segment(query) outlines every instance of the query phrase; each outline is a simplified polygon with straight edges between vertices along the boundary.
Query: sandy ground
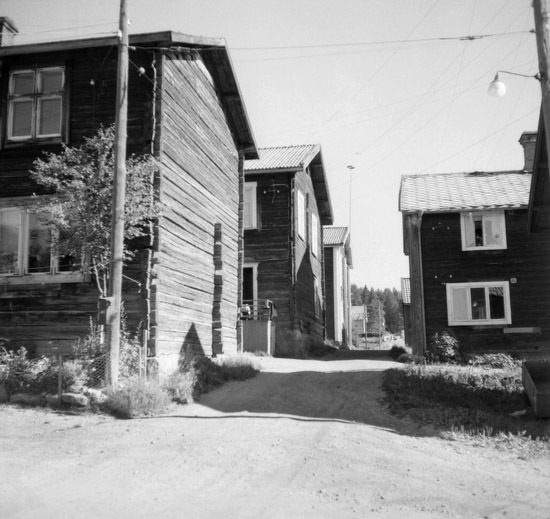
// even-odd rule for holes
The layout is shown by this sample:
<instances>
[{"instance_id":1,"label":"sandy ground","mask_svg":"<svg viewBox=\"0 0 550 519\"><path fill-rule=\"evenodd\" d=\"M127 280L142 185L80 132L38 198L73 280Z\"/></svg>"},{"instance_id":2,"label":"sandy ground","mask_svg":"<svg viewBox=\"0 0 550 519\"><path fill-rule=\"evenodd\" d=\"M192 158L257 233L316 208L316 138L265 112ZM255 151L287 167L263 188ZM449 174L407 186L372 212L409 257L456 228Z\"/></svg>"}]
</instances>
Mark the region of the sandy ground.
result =
<instances>
[{"instance_id":1,"label":"sandy ground","mask_svg":"<svg viewBox=\"0 0 550 519\"><path fill-rule=\"evenodd\" d=\"M395 364L377 352L368 359L303 361L261 358L262 372L254 380L230 384L203 397L199 403L180 407L163 417L126 421L98 415L63 415L48 411L0 406L0 519L125 518L407 518L550 518L550 459L522 459L516 453L440 439L434 431L391 416L379 401L382 371Z\"/></svg>"}]
</instances>

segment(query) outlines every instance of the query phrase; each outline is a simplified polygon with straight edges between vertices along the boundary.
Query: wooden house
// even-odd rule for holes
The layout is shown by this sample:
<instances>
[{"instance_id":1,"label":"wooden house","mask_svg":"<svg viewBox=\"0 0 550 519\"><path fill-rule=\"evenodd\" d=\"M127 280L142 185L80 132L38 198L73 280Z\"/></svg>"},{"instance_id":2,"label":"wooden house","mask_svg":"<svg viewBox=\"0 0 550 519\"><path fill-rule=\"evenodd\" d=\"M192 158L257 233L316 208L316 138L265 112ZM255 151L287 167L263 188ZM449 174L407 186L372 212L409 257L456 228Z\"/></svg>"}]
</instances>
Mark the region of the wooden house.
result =
<instances>
[{"instance_id":1,"label":"wooden house","mask_svg":"<svg viewBox=\"0 0 550 519\"><path fill-rule=\"evenodd\" d=\"M363 304L361 305L355 305L351 306L351 324L352 328L351 333L351 339L352 345L361 349L367 349L367 336L368 314L367 304Z\"/></svg>"},{"instance_id":2,"label":"wooden house","mask_svg":"<svg viewBox=\"0 0 550 519\"><path fill-rule=\"evenodd\" d=\"M320 147L316 145L293 146L259 149L259 159L245 161L243 303L251 308L253 318L257 319L266 300L273 302L277 315L275 319L276 331L275 353L283 354L282 345L287 343L288 332L298 331L318 341L324 340L323 251L323 226L332 224L333 217L328 187Z\"/></svg>"},{"instance_id":3,"label":"wooden house","mask_svg":"<svg viewBox=\"0 0 550 519\"><path fill-rule=\"evenodd\" d=\"M326 299L325 305L326 309L325 314L326 339L347 347L351 346L351 297L350 270L352 266L352 258L350 242L350 233L348 227L341 227L325 226L323 230L324 260L325 289Z\"/></svg>"},{"instance_id":4,"label":"wooden house","mask_svg":"<svg viewBox=\"0 0 550 519\"><path fill-rule=\"evenodd\" d=\"M531 150L535 136L529 133L523 135L520 142L527 145L525 167L522 171L482 172L403 176L401 183L399 206L403 219L405 254L409 256L410 276L410 343L415 354L423 354L430 339L434 334L449 331L459 340L462 351L467 353L508 352L523 356L548 354L550 330L550 228L538 233L528 232L529 213L528 208L533 162Z\"/></svg>"},{"instance_id":5,"label":"wooden house","mask_svg":"<svg viewBox=\"0 0 550 519\"><path fill-rule=\"evenodd\" d=\"M125 271L123 298L131 329L139 332L149 355L167 367L174 366L185 349L206 354L237 351L238 303L240 286L239 241L242 225L243 160L257 157L254 139L227 50L222 40L191 36L168 31L130 36L130 68L128 98L128 154L153 153L161 165L156 183L163 212L149 241ZM28 211L33 195L41 193L28 177L34 160L45 152L58 152L63 144L73 146L115 120L117 37L108 37L15 46L13 39L2 37L0 51L1 136L0 161L0 258L12 257L0 267L0 336L9 339L11 345L25 345L39 355L58 347L65 352L70 342L87 333L90 318L96 315L98 293L92 280L81 272L68 272L49 250L47 264L33 270L31 251L40 232L38 219ZM12 36L16 31L12 21L0 18L0 32Z\"/></svg>"}]
</instances>

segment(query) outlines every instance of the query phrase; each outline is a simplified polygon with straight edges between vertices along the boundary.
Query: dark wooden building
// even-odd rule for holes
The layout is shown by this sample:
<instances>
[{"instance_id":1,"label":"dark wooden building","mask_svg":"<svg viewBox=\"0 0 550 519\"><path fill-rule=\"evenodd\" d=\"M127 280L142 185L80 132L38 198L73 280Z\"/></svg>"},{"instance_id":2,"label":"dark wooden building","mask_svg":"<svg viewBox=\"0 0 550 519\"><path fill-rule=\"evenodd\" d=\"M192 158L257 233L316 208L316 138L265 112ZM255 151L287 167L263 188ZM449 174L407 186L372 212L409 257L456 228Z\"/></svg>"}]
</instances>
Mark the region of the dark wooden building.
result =
<instances>
[{"instance_id":1,"label":"dark wooden building","mask_svg":"<svg viewBox=\"0 0 550 519\"><path fill-rule=\"evenodd\" d=\"M410 313L410 344L417 355L425 351L427 342L434 334L449 331L460 341L461 349L467 353L506 352L527 356L548 354L550 334L550 229L531 234L528 227L528 206L531 182L532 157L526 146L526 166L523 171L483 172L406 176L402 178L399 204L403 217L405 254L409 255L411 300ZM533 134L527 134L521 140L533 142Z\"/></svg>"},{"instance_id":2,"label":"dark wooden building","mask_svg":"<svg viewBox=\"0 0 550 519\"><path fill-rule=\"evenodd\" d=\"M351 316L351 298L350 269L353 267L349 227L342 227L324 226L323 231L325 287L326 299L325 308L326 338L340 345L351 346L352 329Z\"/></svg>"},{"instance_id":3,"label":"dark wooden building","mask_svg":"<svg viewBox=\"0 0 550 519\"><path fill-rule=\"evenodd\" d=\"M130 61L128 123L128 154L153 153L161 163L157 183L162 211L149 244L126 269L123 297L128 318L134 330L139 326L148 354L167 366L174 366L183 350L189 348L202 353L237 350L238 304L240 286L239 239L242 223L243 160L257 157L253 136L226 47L221 40L190 36L168 31L130 36ZM65 349L72 340L87 333L89 320L96 315L98 293L93 282L84 273L65 272L51 252L48 264L37 271L32 269L31 250L36 244L37 221L27 210L37 189L28 175L34 160L45 152L59 152L62 144L73 146L115 120L117 39L110 37L48 43L4 46L10 40L2 37L0 50L1 138L0 161L0 335L13 345L22 344L38 353L48 353L54 347ZM13 33L15 25L10 20L0 19L2 33Z\"/></svg>"},{"instance_id":4,"label":"dark wooden building","mask_svg":"<svg viewBox=\"0 0 550 519\"><path fill-rule=\"evenodd\" d=\"M269 300L276 305L276 353L281 351L277 344L281 344L286 331L299 331L317 340L324 340L323 249L323 225L332 224L332 211L321 151L318 144L274 148L263 148L259 150L259 159L245 161L245 189L243 303L252 305L255 312Z\"/></svg>"}]
</instances>

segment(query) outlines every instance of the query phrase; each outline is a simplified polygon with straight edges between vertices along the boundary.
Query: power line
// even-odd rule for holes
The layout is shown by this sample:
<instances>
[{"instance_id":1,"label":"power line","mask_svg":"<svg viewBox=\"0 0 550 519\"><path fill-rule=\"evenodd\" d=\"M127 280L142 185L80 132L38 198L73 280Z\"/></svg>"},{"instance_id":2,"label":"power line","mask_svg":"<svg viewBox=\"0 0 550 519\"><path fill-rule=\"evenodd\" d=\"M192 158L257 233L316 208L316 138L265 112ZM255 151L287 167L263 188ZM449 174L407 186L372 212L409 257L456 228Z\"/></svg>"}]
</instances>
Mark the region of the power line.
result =
<instances>
[{"instance_id":1,"label":"power line","mask_svg":"<svg viewBox=\"0 0 550 519\"><path fill-rule=\"evenodd\" d=\"M305 49L328 48L367 46L375 45L408 44L424 42L447 41L473 41L488 38L530 33L535 34L534 29L526 31L518 31L499 33L472 35L461 36L441 37L424 38L400 40L388 40L348 43L323 44L307 45L277 46L241 47L231 48L232 51L243 51L276 50L292 50Z\"/></svg>"}]
</instances>

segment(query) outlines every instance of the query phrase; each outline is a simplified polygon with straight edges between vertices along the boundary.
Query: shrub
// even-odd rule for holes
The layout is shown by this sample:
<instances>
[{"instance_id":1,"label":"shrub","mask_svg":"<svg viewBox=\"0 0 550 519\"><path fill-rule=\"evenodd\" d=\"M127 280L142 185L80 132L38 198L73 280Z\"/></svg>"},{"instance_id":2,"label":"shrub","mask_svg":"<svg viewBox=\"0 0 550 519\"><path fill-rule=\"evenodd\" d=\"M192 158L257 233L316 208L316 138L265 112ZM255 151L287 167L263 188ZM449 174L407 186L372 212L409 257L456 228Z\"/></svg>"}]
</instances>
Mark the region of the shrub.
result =
<instances>
[{"instance_id":1,"label":"shrub","mask_svg":"<svg viewBox=\"0 0 550 519\"><path fill-rule=\"evenodd\" d=\"M403 354L410 354L412 353L410 348L401 346L393 345L389 352L389 355L395 360L396 360Z\"/></svg>"},{"instance_id":2,"label":"shrub","mask_svg":"<svg viewBox=\"0 0 550 519\"><path fill-rule=\"evenodd\" d=\"M469 365L499 369L514 369L521 366L521 361L505 353L498 353L494 354L490 354L476 355L469 360Z\"/></svg>"},{"instance_id":3,"label":"shrub","mask_svg":"<svg viewBox=\"0 0 550 519\"><path fill-rule=\"evenodd\" d=\"M460 361L459 341L448 332L445 331L440 334L436 333L430 338L425 355L426 360L431 363L455 363Z\"/></svg>"},{"instance_id":4,"label":"shrub","mask_svg":"<svg viewBox=\"0 0 550 519\"><path fill-rule=\"evenodd\" d=\"M197 395L210 391L230 381L242 381L255 377L259 370L259 366L250 356L244 355L233 355L231 356L224 356L211 359L207 357L200 357L195 360L192 368L194 372L195 380L194 393Z\"/></svg>"},{"instance_id":5,"label":"shrub","mask_svg":"<svg viewBox=\"0 0 550 519\"><path fill-rule=\"evenodd\" d=\"M141 380L134 377L126 380L125 383L115 390L111 389L106 392L107 399L103 405L104 408L116 416L124 418L133 418L145 416L154 416L166 411L170 403L170 397L167 392L162 389L158 382L151 380Z\"/></svg>"},{"instance_id":6,"label":"shrub","mask_svg":"<svg viewBox=\"0 0 550 519\"><path fill-rule=\"evenodd\" d=\"M307 358L309 347L310 338L308 334L303 334L297 330L285 330L277 336L275 355L276 357L295 358L303 359Z\"/></svg>"},{"instance_id":7,"label":"shrub","mask_svg":"<svg viewBox=\"0 0 550 519\"><path fill-rule=\"evenodd\" d=\"M163 389L165 390L173 401L179 404L184 404L193 402L193 394L196 381L196 374L194 369L189 369L188 371L182 372L178 371L169 376L162 384Z\"/></svg>"}]
</instances>

